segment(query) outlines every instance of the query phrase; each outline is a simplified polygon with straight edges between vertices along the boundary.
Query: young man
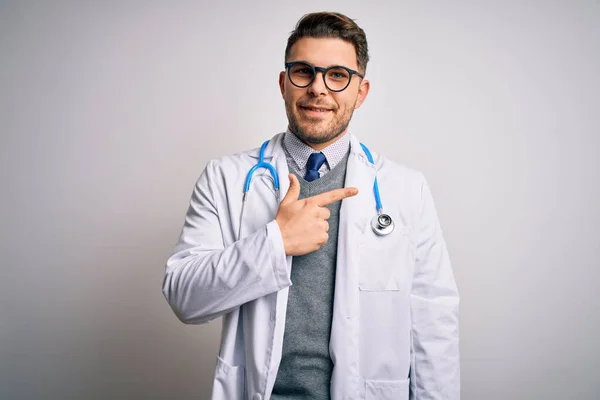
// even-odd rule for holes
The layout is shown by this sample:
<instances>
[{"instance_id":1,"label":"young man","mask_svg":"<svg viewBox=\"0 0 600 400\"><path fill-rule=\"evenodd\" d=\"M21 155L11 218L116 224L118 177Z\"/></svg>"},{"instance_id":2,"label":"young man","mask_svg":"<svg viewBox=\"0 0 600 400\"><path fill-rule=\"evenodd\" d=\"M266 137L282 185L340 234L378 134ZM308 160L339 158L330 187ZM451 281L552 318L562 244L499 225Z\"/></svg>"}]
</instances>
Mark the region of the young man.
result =
<instances>
[{"instance_id":1,"label":"young man","mask_svg":"<svg viewBox=\"0 0 600 400\"><path fill-rule=\"evenodd\" d=\"M354 110L360 107L369 92L370 83L364 77L369 56L364 31L349 18L337 13L316 13L303 16L289 38L285 54L285 69L278 77L289 123L287 131L275 136L261 148L210 161L197 182L179 241L167 263L163 292L177 316L185 323L198 324L223 316L222 340L214 378L213 399L459 399L458 293L430 191L422 174L369 151L347 130ZM262 168L249 177L248 172L262 160L275 168L271 171ZM386 196L374 195L375 181Z\"/></svg>"}]
</instances>

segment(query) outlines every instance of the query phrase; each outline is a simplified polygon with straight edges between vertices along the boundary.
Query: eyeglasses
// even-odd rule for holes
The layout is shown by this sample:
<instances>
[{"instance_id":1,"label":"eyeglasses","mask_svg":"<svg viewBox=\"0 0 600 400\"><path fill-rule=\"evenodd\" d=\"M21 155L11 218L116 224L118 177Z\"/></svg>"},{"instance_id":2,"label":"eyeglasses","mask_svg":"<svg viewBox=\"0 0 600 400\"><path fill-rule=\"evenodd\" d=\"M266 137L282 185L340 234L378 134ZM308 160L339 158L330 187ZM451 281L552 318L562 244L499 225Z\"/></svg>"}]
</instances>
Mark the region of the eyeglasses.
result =
<instances>
[{"instance_id":1,"label":"eyeglasses","mask_svg":"<svg viewBox=\"0 0 600 400\"><path fill-rule=\"evenodd\" d=\"M356 74L361 78L365 76L356 71L343 66L333 66L326 68L320 67L316 67L306 62L300 61L286 63L285 64L290 82L295 86L299 88L305 88L312 84L316 76L316 72L321 72L325 85L329 91L336 92L340 92L344 90L349 86L352 76Z\"/></svg>"}]
</instances>

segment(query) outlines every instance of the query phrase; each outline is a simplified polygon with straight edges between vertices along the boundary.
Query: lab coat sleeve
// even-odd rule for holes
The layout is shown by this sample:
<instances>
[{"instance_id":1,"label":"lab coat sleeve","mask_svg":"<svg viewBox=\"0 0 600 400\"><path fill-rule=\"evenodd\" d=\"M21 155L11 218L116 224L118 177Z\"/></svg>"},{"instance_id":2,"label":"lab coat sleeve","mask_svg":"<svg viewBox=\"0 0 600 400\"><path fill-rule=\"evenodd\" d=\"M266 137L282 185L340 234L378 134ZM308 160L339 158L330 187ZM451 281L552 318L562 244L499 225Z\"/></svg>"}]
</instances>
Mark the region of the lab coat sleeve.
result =
<instances>
[{"instance_id":1,"label":"lab coat sleeve","mask_svg":"<svg viewBox=\"0 0 600 400\"><path fill-rule=\"evenodd\" d=\"M421 175L421 188L420 211L415 233L416 261L411 294L411 325L412 331L411 356L411 400L458 400L460 395L459 324L458 317L459 297L446 246L431 193L426 180Z\"/></svg>"},{"instance_id":2,"label":"lab coat sleeve","mask_svg":"<svg viewBox=\"0 0 600 400\"><path fill-rule=\"evenodd\" d=\"M179 240L171 256L167 261L162 291L173 311L182 322L192 324L201 324L221 316L243 304L287 287L291 284L281 233L275 220L271 221L262 229L226 247L223 242L222 225L230 224L229 215L219 215L211 187L219 170L216 165L217 161L211 161L201 175L194 188Z\"/></svg>"}]
</instances>

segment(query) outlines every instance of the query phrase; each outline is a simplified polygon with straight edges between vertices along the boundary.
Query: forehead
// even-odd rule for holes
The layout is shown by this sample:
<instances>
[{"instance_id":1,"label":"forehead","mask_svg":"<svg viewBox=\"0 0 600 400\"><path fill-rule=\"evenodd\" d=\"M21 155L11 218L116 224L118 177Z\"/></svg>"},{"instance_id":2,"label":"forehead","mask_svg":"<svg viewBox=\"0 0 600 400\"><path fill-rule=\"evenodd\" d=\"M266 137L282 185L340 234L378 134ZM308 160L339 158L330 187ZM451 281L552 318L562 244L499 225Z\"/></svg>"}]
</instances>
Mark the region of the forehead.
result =
<instances>
[{"instance_id":1,"label":"forehead","mask_svg":"<svg viewBox=\"0 0 600 400\"><path fill-rule=\"evenodd\" d=\"M342 65L354 69L358 68L355 48L352 43L338 38L312 38L306 37L298 40L292 47L288 61L299 61L297 60L307 61L316 66L321 66L325 67L333 65Z\"/></svg>"}]
</instances>

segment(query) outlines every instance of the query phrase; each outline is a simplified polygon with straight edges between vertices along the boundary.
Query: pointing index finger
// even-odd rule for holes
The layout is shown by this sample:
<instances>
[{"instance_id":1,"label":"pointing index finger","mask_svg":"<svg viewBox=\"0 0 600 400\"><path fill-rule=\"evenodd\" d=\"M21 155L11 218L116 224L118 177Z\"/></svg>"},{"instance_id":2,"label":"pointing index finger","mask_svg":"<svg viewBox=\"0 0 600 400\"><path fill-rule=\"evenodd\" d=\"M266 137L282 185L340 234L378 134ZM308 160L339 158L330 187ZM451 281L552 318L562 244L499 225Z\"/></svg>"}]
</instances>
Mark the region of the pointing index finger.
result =
<instances>
[{"instance_id":1,"label":"pointing index finger","mask_svg":"<svg viewBox=\"0 0 600 400\"><path fill-rule=\"evenodd\" d=\"M310 197L305 200L311 203L320 206L324 206L346 198L354 196L358 193L358 189L354 187L345 188L337 189Z\"/></svg>"}]
</instances>

